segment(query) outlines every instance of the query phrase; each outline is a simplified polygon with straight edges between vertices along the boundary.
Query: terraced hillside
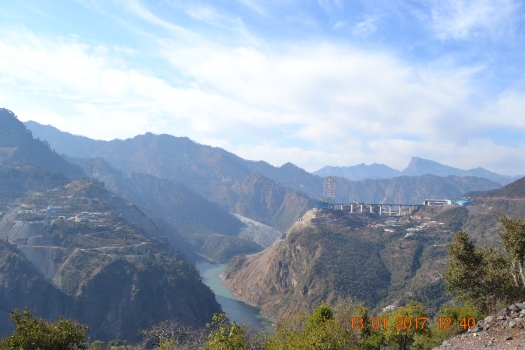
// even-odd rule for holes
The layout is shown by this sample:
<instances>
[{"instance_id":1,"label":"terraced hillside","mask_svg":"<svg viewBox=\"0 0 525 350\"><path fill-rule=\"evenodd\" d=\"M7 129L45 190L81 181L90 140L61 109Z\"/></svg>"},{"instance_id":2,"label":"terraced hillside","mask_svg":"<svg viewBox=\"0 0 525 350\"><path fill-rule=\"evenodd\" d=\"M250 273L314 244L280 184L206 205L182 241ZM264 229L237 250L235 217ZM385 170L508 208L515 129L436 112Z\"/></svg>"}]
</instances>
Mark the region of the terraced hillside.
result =
<instances>
[{"instance_id":1,"label":"terraced hillside","mask_svg":"<svg viewBox=\"0 0 525 350\"><path fill-rule=\"evenodd\" d=\"M9 197L9 208L0 221L1 260L0 265L0 293L5 296L0 299L0 314L5 315L13 308L34 307L38 315L48 318L55 318L59 313L89 325L91 337L105 340L120 339L137 340L137 331L161 320L177 320L187 325L202 326L220 309L211 290L202 283L197 270L182 257L170 243L170 236L177 233L158 226L155 221L134 205L111 193L102 187L84 180L78 180L61 186L29 191L22 197ZM43 302L40 289L47 290L52 307ZM4 334L10 331L9 326L0 324L0 332Z\"/></svg>"}]
</instances>

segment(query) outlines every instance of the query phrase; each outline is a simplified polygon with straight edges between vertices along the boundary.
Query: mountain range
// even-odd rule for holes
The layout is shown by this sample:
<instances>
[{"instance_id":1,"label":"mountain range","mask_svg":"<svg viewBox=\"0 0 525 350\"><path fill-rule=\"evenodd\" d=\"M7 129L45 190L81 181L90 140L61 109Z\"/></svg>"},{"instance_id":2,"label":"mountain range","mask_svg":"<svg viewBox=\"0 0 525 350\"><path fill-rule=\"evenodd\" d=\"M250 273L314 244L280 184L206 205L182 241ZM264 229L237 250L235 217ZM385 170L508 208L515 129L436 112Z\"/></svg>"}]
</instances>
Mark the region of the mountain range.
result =
<instances>
[{"instance_id":1,"label":"mountain range","mask_svg":"<svg viewBox=\"0 0 525 350\"><path fill-rule=\"evenodd\" d=\"M350 180L379 179L387 179L402 176L420 176L429 174L444 177L450 176L467 177L475 177L484 178L497 183L503 186L522 177L521 175L515 176L501 175L490 171L480 167L468 170L464 170L444 165L434 161L417 157L413 157L405 169L401 171L391 168L383 164L377 164L365 165L364 163L354 166L342 167L326 166L312 173L323 177L330 176L337 176L346 178Z\"/></svg>"},{"instance_id":2,"label":"mountain range","mask_svg":"<svg viewBox=\"0 0 525 350\"><path fill-rule=\"evenodd\" d=\"M409 220L393 231L384 229L384 218L373 212L357 216L339 210L329 214L311 211L314 201L323 196L323 179L291 163L276 167L262 161L246 160L223 149L199 144L187 138L148 133L124 140L101 141L71 134L33 122L21 123L12 112L0 109L0 238L6 238L0 249L8 257L0 258L0 291L9 297L0 300L0 315L23 304L40 308L40 315L52 319L57 311L93 326L92 335L105 339L124 337L135 339L137 329L159 317L180 321L187 325L203 325L219 308L210 290L203 285L192 264L201 256L217 262L230 262L226 275L230 287L274 319L310 308L322 299L334 304L355 297L372 308L413 297L435 307L445 301L443 286L438 277L445 257L445 245L456 227L475 228L486 227L493 234L495 213L490 208L505 208L488 191L501 188L499 175L478 169L476 175L415 157L406 170L397 173L380 164L362 165L352 174L371 178L353 180L337 175L337 202L421 204L425 198L456 198L467 192L483 194L474 200L487 202L482 213L458 211L435 212L428 208L419 208L421 217L438 218L443 225L412 238L405 235L417 224ZM50 293L51 307L42 307L34 285ZM44 214L47 205L62 214L51 214L52 220ZM490 241L490 237L479 235L479 241ZM513 214L521 210L515 200ZM0 320L0 332L7 330ZM6 284L16 289L2 289ZM114 279L120 286L111 286Z\"/></svg>"},{"instance_id":3,"label":"mountain range","mask_svg":"<svg viewBox=\"0 0 525 350\"><path fill-rule=\"evenodd\" d=\"M90 149L89 157L100 157L125 174L136 173L145 173L160 178L179 182L211 201L219 204L225 209L274 227L284 232L298 217L291 209L300 206L304 212L309 206L309 198L314 199L323 197L323 185L321 176L309 173L289 162L277 168L263 161L248 161L223 149L199 144L187 138L168 135L156 135L149 133L125 140L97 141L63 132L49 125L45 126L34 122L26 122L26 126L37 136L48 141L56 151L73 157L86 155L86 148ZM388 172L388 167L379 164L358 166L363 174L377 178L358 181L352 181L344 177L338 178L336 200L340 202L358 201L382 203L395 201L405 204L420 204L427 198L452 198L461 196L464 192L491 190L501 186L498 182L461 173L457 173L451 178L443 176L446 172L441 172L435 176L427 176L424 170L439 163L414 158L404 174L400 173L398 177L389 177L396 174L393 170ZM276 209L277 217L268 210L269 201L282 209ZM389 179L381 179L380 173L387 171ZM242 201L238 196L242 188ZM248 191L246 185L253 187ZM420 176L411 176L414 172ZM260 202L265 197L266 203ZM253 196L249 201L247 195Z\"/></svg>"},{"instance_id":4,"label":"mountain range","mask_svg":"<svg viewBox=\"0 0 525 350\"><path fill-rule=\"evenodd\" d=\"M0 142L5 152L0 165L0 292L0 334L5 334L14 328L7 322L9 311L16 308L34 308L37 316L54 319L60 314L90 325L90 336L105 340L120 338L137 341L139 330L163 319L176 320L185 324L202 327L221 309L210 289L202 283L199 273L193 265L193 248L183 239L183 234L193 220L193 228L229 234L238 234L244 224L237 218L186 188L146 175L124 178L107 164L104 170L113 174L114 187L154 209L159 213L136 204L105 187L104 182L87 180L81 164L72 163L54 151L46 142L33 138L31 134L12 112L0 109ZM201 206L216 216L207 217L195 208ZM164 212L160 211L163 201L168 201ZM184 202L189 211L184 212L180 202ZM238 230L230 231L228 227L234 227ZM173 208L177 202L179 210Z\"/></svg>"},{"instance_id":5,"label":"mountain range","mask_svg":"<svg viewBox=\"0 0 525 350\"><path fill-rule=\"evenodd\" d=\"M430 313L437 311L438 307L453 297L447 293L443 283L442 272L448 258L447 247L457 231L465 230L479 246L497 246L501 227L497 219L503 213L509 217L525 217L525 177L502 188L489 191L473 199L475 206L421 206L396 217L396 224L392 225L376 212L351 212L347 210L310 210L278 241L262 252L234 257L226 269L224 282L238 298L259 307L264 315L276 321L301 311L311 310L323 300L332 305L343 303L349 299L364 303L376 313L388 305L404 305L410 301L422 302Z\"/></svg>"}]
</instances>

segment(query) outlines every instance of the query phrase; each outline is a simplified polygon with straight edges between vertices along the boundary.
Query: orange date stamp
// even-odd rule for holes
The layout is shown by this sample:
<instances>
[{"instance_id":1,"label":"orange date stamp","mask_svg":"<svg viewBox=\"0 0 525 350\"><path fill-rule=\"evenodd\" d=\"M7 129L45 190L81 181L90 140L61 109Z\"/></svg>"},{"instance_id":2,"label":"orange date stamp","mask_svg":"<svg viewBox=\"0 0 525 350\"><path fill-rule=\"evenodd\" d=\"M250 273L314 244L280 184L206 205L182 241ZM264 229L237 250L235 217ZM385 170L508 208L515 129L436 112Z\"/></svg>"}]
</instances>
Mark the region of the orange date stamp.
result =
<instances>
[{"instance_id":1,"label":"orange date stamp","mask_svg":"<svg viewBox=\"0 0 525 350\"><path fill-rule=\"evenodd\" d=\"M365 319L361 317L353 317L349 319L352 329L360 330L365 328L365 326L370 327L375 330L381 329L385 329L392 327L399 331L414 329L423 329L427 326L428 317L417 317L413 318L407 317L397 317L395 320L395 324L389 324L386 317L381 318L377 317L373 317L368 325L365 324ZM451 317L440 317L436 319L439 329L448 330L452 330L452 327L455 322ZM465 318L459 320L459 326L465 329L473 329L477 323L474 318Z\"/></svg>"},{"instance_id":2,"label":"orange date stamp","mask_svg":"<svg viewBox=\"0 0 525 350\"><path fill-rule=\"evenodd\" d=\"M440 329L449 330L451 330L451 327L454 322L452 318L448 317L441 318L440 316L437 320L438 321L438 325ZM468 318L465 317L459 322L459 326L465 329L472 329L476 326L477 322L474 318Z\"/></svg>"},{"instance_id":3,"label":"orange date stamp","mask_svg":"<svg viewBox=\"0 0 525 350\"><path fill-rule=\"evenodd\" d=\"M417 317L413 318L407 317L397 317L395 321L395 325L389 325L386 317L381 318L377 317L373 317L370 322L370 327L375 330L380 329L386 329L390 326L394 326L396 330L420 329L424 329L427 321L429 317ZM365 320L361 317L351 317L350 321L352 329L357 329L357 330L365 328Z\"/></svg>"}]
</instances>

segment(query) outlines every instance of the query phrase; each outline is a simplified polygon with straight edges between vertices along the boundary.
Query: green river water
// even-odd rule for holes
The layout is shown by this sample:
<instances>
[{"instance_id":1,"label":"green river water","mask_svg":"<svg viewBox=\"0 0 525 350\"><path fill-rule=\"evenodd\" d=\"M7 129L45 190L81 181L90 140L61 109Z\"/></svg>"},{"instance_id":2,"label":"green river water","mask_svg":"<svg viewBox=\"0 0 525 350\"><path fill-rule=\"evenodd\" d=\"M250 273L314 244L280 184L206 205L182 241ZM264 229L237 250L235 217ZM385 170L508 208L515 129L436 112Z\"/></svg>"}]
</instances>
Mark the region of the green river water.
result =
<instances>
[{"instance_id":1,"label":"green river water","mask_svg":"<svg viewBox=\"0 0 525 350\"><path fill-rule=\"evenodd\" d=\"M195 267L199 270L205 284L214 292L217 301L221 306L224 312L228 314L230 320L247 325L251 325L259 329L264 328L270 331L273 331L272 322L260 314L258 309L243 302L236 300L231 291L221 283L220 275L225 271L227 264L218 264L207 262L197 262Z\"/></svg>"}]
</instances>

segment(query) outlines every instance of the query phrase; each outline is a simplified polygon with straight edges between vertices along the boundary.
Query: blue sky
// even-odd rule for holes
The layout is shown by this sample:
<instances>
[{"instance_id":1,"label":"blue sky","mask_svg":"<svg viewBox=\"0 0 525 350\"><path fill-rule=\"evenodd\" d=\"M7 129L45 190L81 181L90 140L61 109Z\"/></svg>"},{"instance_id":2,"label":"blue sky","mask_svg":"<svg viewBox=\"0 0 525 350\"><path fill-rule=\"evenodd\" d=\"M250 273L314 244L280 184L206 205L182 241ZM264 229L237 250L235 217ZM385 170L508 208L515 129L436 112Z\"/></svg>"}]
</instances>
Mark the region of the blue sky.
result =
<instances>
[{"instance_id":1,"label":"blue sky","mask_svg":"<svg viewBox=\"0 0 525 350\"><path fill-rule=\"evenodd\" d=\"M99 139L128 138L148 131L189 137L197 142L225 148L247 159L265 160L277 166L290 161L312 172L327 164L345 166L361 163L383 163L402 170L413 155L465 169L481 166L508 175L525 174L525 5L523 1L381 0L291 0L169 1L121 0L33 1L21 0L0 2L0 106L10 109L22 119L53 125L62 130Z\"/></svg>"}]
</instances>

